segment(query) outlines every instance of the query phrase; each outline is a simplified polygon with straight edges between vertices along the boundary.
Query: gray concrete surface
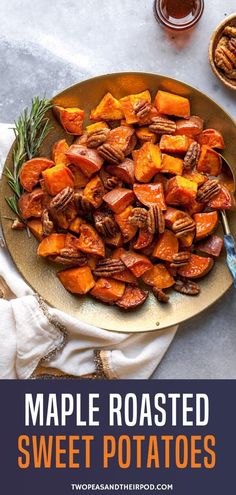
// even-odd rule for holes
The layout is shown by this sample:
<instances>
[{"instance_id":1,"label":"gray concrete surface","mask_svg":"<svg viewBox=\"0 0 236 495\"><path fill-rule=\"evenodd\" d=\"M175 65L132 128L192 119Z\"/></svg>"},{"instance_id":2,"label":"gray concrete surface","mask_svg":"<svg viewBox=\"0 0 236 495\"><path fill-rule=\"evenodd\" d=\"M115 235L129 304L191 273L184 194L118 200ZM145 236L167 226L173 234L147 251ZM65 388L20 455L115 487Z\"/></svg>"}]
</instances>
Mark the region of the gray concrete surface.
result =
<instances>
[{"instance_id":1,"label":"gray concrete surface","mask_svg":"<svg viewBox=\"0 0 236 495\"><path fill-rule=\"evenodd\" d=\"M35 95L44 95L50 96L67 86L92 76L116 71L147 71L165 74L178 78L197 87L211 96L236 118L235 93L226 89L216 80L209 67L207 56L207 49L211 32L222 19L236 10L234 1L206 0L204 14L197 28L192 33L178 34L167 34L155 21L152 10L154 0L1 0L0 7L1 24L0 31L0 122L12 122ZM231 289L225 297L206 312L193 320L182 325L171 347L155 373L153 378L236 378L236 331L235 327L236 305L235 289Z\"/></svg>"}]
</instances>

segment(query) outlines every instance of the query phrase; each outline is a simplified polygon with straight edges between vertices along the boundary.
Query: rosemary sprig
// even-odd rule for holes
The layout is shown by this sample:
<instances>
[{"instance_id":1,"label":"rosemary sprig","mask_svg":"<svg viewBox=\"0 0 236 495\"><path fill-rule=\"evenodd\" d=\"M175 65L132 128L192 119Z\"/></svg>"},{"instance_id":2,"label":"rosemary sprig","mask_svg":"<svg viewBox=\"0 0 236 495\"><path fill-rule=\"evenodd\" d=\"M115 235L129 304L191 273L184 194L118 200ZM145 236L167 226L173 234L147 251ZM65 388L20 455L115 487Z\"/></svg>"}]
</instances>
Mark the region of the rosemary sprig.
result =
<instances>
[{"instance_id":1,"label":"rosemary sprig","mask_svg":"<svg viewBox=\"0 0 236 495\"><path fill-rule=\"evenodd\" d=\"M9 186L13 192L13 196L7 197L5 199L12 211L22 220L18 207L18 200L23 191L19 179L20 170L24 162L37 156L39 149L47 135L52 128L48 118L44 116L48 110L52 107L52 102L44 98L35 97L32 101L31 110L25 109L15 123L14 133L16 138L16 141L13 153L13 165L12 172L8 167L5 172Z\"/></svg>"}]
</instances>

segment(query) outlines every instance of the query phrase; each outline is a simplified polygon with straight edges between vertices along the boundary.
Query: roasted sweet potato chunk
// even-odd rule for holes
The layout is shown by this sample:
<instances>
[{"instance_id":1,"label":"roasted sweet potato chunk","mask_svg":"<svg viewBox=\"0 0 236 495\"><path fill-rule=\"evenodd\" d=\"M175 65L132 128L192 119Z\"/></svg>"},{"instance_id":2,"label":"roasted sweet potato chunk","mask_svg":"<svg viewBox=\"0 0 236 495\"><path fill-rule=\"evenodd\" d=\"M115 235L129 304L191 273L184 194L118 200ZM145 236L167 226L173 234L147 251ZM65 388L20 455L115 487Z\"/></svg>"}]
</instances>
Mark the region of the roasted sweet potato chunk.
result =
<instances>
[{"instance_id":1,"label":"roasted sweet potato chunk","mask_svg":"<svg viewBox=\"0 0 236 495\"><path fill-rule=\"evenodd\" d=\"M196 241L198 241L208 236L214 232L218 225L219 220L218 215L219 214L215 211L212 212L200 213L195 214L193 217L196 224Z\"/></svg>"},{"instance_id":2,"label":"roasted sweet potato chunk","mask_svg":"<svg viewBox=\"0 0 236 495\"><path fill-rule=\"evenodd\" d=\"M187 234L186 234L179 239L179 243L180 247L189 248L192 246L194 240L195 234L195 232L191 232Z\"/></svg>"},{"instance_id":3,"label":"roasted sweet potato chunk","mask_svg":"<svg viewBox=\"0 0 236 495\"><path fill-rule=\"evenodd\" d=\"M69 230L75 233L79 234L80 232L80 228L83 222L84 224L84 222L81 217L76 216L69 225Z\"/></svg>"},{"instance_id":4,"label":"roasted sweet potato chunk","mask_svg":"<svg viewBox=\"0 0 236 495\"><path fill-rule=\"evenodd\" d=\"M89 266L82 266L84 267L73 268L61 271L57 273L58 278L66 289L70 292L76 294L82 295L88 293L95 285L95 281L92 274L91 270Z\"/></svg>"},{"instance_id":5,"label":"roasted sweet potato chunk","mask_svg":"<svg viewBox=\"0 0 236 495\"><path fill-rule=\"evenodd\" d=\"M112 304L121 299L125 291L125 283L111 279L112 278L99 278L91 292L91 295L97 299L107 303Z\"/></svg>"},{"instance_id":6,"label":"roasted sweet potato chunk","mask_svg":"<svg viewBox=\"0 0 236 495\"><path fill-rule=\"evenodd\" d=\"M161 137L160 143L159 144L161 152L165 153L184 154L187 152L188 148L191 143L191 138L188 137L184 135L164 135L164 133Z\"/></svg>"},{"instance_id":7,"label":"roasted sweet potato chunk","mask_svg":"<svg viewBox=\"0 0 236 495\"><path fill-rule=\"evenodd\" d=\"M158 91L155 98L155 105L158 111L163 114L186 118L190 117L190 104L188 99L184 97L167 92L159 90Z\"/></svg>"},{"instance_id":8,"label":"roasted sweet potato chunk","mask_svg":"<svg viewBox=\"0 0 236 495\"><path fill-rule=\"evenodd\" d=\"M182 206L187 206L196 198L197 192L198 187L196 183L185 178L180 176L176 176L169 180L167 187L166 202L171 205Z\"/></svg>"},{"instance_id":9,"label":"roasted sweet potato chunk","mask_svg":"<svg viewBox=\"0 0 236 495\"><path fill-rule=\"evenodd\" d=\"M194 254L191 254L191 259L189 263L187 265L180 268L178 270L179 275L180 275L187 278L200 278L204 276L213 268L214 262L212 258L208 257L202 257L198 255Z\"/></svg>"},{"instance_id":10,"label":"roasted sweet potato chunk","mask_svg":"<svg viewBox=\"0 0 236 495\"><path fill-rule=\"evenodd\" d=\"M75 189L79 189L85 187L88 183L90 179L90 178L85 176L78 167L74 165L70 165L69 168L73 174L74 184Z\"/></svg>"},{"instance_id":11,"label":"roasted sweet potato chunk","mask_svg":"<svg viewBox=\"0 0 236 495\"><path fill-rule=\"evenodd\" d=\"M189 137L194 138L200 134L202 132L203 128L203 120L198 116L192 116L188 119L181 119L176 121L176 130L175 134L177 135L180 134L185 135Z\"/></svg>"},{"instance_id":12,"label":"roasted sweet potato chunk","mask_svg":"<svg viewBox=\"0 0 236 495\"><path fill-rule=\"evenodd\" d=\"M179 245L178 240L176 236L172 231L167 230L162 234L160 235L153 252L153 257L168 261L172 261L174 255L178 253L179 247Z\"/></svg>"},{"instance_id":13,"label":"roasted sweet potato chunk","mask_svg":"<svg viewBox=\"0 0 236 495\"><path fill-rule=\"evenodd\" d=\"M166 265L160 264L156 264L158 265L154 265L152 269L146 272L142 277L143 281L148 285L157 287L158 288L163 289L168 288L174 285L175 281L174 279L165 266Z\"/></svg>"},{"instance_id":14,"label":"roasted sweet potato chunk","mask_svg":"<svg viewBox=\"0 0 236 495\"><path fill-rule=\"evenodd\" d=\"M232 195L229 190L225 186L221 186L221 191L213 198L209 201L208 206L213 209L225 209L227 210L235 207L235 201Z\"/></svg>"},{"instance_id":15,"label":"roasted sweet potato chunk","mask_svg":"<svg viewBox=\"0 0 236 495\"><path fill-rule=\"evenodd\" d=\"M134 309L143 304L147 298L148 296L148 291L143 290L138 287L132 285L128 285L127 287L126 285L125 291L121 299L119 299L116 303L117 306L123 309L128 310Z\"/></svg>"},{"instance_id":16,"label":"roasted sweet potato chunk","mask_svg":"<svg viewBox=\"0 0 236 495\"><path fill-rule=\"evenodd\" d=\"M32 192L33 189L37 184L43 171L49 168L54 166L54 162L46 158L43 158L34 158L25 162L22 166L19 176L22 187L28 192Z\"/></svg>"},{"instance_id":17,"label":"roasted sweet potato chunk","mask_svg":"<svg viewBox=\"0 0 236 495\"><path fill-rule=\"evenodd\" d=\"M205 175L196 171L197 170L188 170L190 171L186 171L181 175L185 178L192 181L196 182L198 186L202 185L204 183L208 180L208 177Z\"/></svg>"},{"instance_id":18,"label":"roasted sweet potato chunk","mask_svg":"<svg viewBox=\"0 0 236 495\"><path fill-rule=\"evenodd\" d=\"M95 121L106 120L104 121L114 120L118 120L122 119L124 114L120 103L117 99L113 97L111 93L108 92L102 99L96 108L91 111L90 118L91 120Z\"/></svg>"},{"instance_id":19,"label":"roasted sweet potato chunk","mask_svg":"<svg viewBox=\"0 0 236 495\"><path fill-rule=\"evenodd\" d=\"M142 276L145 272L152 268L152 264L148 258L144 255L138 254L129 250L121 255L121 258L123 262L126 266L132 272L134 276L138 278Z\"/></svg>"},{"instance_id":20,"label":"roasted sweet potato chunk","mask_svg":"<svg viewBox=\"0 0 236 495\"><path fill-rule=\"evenodd\" d=\"M102 121L98 122L96 122L87 126L86 128L86 132L89 133L97 131L104 129L109 129L109 127L107 123Z\"/></svg>"},{"instance_id":21,"label":"roasted sweet potato chunk","mask_svg":"<svg viewBox=\"0 0 236 495\"><path fill-rule=\"evenodd\" d=\"M78 247L82 252L103 257L105 256L105 248L104 243L96 231L91 225L85 223L81 225L80 232L80 236L78 242Z\"/></svg>"},{"instance_id":22,"label":"roasted sweet potato chunk","mask_svg":"<svg viewBox=\"0 0 236 495\"><path fill-rule=\"evenodd\" d=\"M40 218L33 218L27 222L27 225L31 232L37 240L41 241L43 238L43 227L42 222Z\"/></svg>"},{"instance_id":23,"label":"roasted sweet potato chunk","mask_svg":"<svg viewBox=\"0 0 236 495\"><path fill-rule=\"evenodd\" d=\"M23 219L27 219L31 217L35 217L37 218L41 217L42 213L44 209L44 202L45 194L42 190L41 188L36 188L35 190L30 193L23 193L19 199L18 203L19 209L20 212Z\"/></svg>"},{"instance_id":24,"label":"roasted sweet potato chunk","mask_svg":"<svg viewBox=\"0 0 236 495\"><path fill-rule=\"evenodd\" d=\"M135 146L137 141L135 133L135 130L130 126L120 126L111 130L107 139L106 142L113 146L118 146L124 154L124 155L128 155L131 153Z\"/></svg>"},{"instance_id":25,"label":"roasted sweet potato chunk","mask_svg":"<svg viewBox=\"0 0 236 495\"><path fill-rule=\"evenodd\" d=\"M147 89L146 91L136 94L132 94L124 97L120 99L120 103L126 120L127 124L132 124L140 122L140 118L135 111L135 105L141 103L150 105L151 103L151 97L150 93Z\"/></svg>"},{"instance_id":26,"label":"roasted sweet potato chunk","mask_svg":"<svg viewBox=\"0 0 236 495\"><path fill-rule=\"evenodd\" d=\"M134 184L133 189L135 195L140 202L146 206L150 206L155 205L159 206L162 210L166 210L166 205L165 201L164 194L163 184L159 183L153 183L149 184Z\"/></svg>"},{"instance_id":27,"label":"roasted sweet potato chunk","mask_svg":"<svg viewBox=\"0 0 236 495\"><path fill-rule=\"evenodd\" d=\"M94 208L98 208L100 207L103 201L103 197L105 193L105 190L102 182L99 176L97 175L96 175L89 181L84 190L84 195L83 193L84 198L90 202L94 207Z\"/></svg>"},{"instance_id":28,"label":"roasted sweet potato chunk","mask_svg":"<svg viewBox=\"0 0 236 495\"><path fill-rule=\"evenodd\" d=\"M104 195L103 199L112 211L116 213L120 213L125 210L125 208L131 204L134 201L135 197L133 191L124 188L118 187L117 187Z\"/></svg>"},{"instance_id":29,"label":"roasted sweet potato chunk","mask_svg":"<svg viewBox=\"0 0 236 495\"><path fill-rule=\"evenodd\" d=\"M133 284L137 284L137 280L135 276L133 274L128 268L124 267L124 269L122 272L115 274L114 274L112 278L119 280L123 282ZM125 253L126 253L125 249L121 247L114 250L111 256L112 259L121 259L121 255Z\"/></svg>"},{"instance_id":30,"label":"roasted sweet potato chunk","mask_svg":"<svg viewBox=\"0 0 236 495\"><path fill-rule=\"evenodd\" d=\"M168 206L166 211L164 213L165 223L166 227L171 229L175 221L180 219L181 218L189 217L189 215L182 211L175 208L171 207Z\"/></svg>"},{"instance_id":31,"label":"roasted sweet potato chunk","mask_svg":"<svg viewBox=\"0 0 236 495\"><path fill-rule=\"evenodd\" d=\"M221 250L222 252L223 244L224 244L223 239L215 234L212 234L210 237L202 241L196 245L196 248L200 251L205 253L211 256L217 257L220 256Z\"/></svg>"},{"instance_id":32,"label":"roasted sweet potato chunk","mask_svg":"<svg viewBox=\"0 0 236 495\"><path fill-rule=\"evenodd\" d=\"M214 129L205 129L197 138L198 142L202 145L206 145L211 148L216 148L222 150L225 148L224 141L222 134L218 131Z\"/></svg>"},{"instance_id":33,"label":"roasted sweet potato chunk","mask_svg":"<svg viewBox=\"0 0 236 495\"><path fill-rule=\"evenodd\" d=\"M107 172L116 177L126 184L132 185L133 184L135 180L134 169L134 161L128 158L126 158L123 162L117 165L110 165L106 168Z\"/></svg>"},{"instance_id":34,"label":"roasted sweet potato chunk","mask_svg":"<svg viewBox=\"0 0 236 495\"><path fill-rule=\"evenodd\" d=\"M122 233L123 238L124 242L125 243L129 241L136 235L137 231L137 227L135 225L134 226L130 220L132 216L133 208L131 205L127 207L122 212L115 215L115 219Z\"/></svg>"},{"instance_id":35,"label":"roasted sweet potato chunk","mask_svg":"<svg viewBox=\"0 0 236 495\"><path fill-rule=\"evenodd\" d=\"M66 140L67 139L62 139L60 140L55 142L52 149L52 158L56 166L57 165L69 165L70 162L67 156L66 155L67 150L68 152L69 146Z\"/></svg>"},{"instance_id":36,"label":"roasted sweet potato chunk","mask_svg":"<svg viewBox=\"0 0 236 495\"><path fill-rule=\"evenodd\" d=\"M75 144L71 146L66 154L72 164L76 165L86 177L91 177L92 175L100 170L104 161L97 151L93 149L89 149L85 146Z\"/></svg>"},{"instance_id":37,"label":"roasted sweet potato chunk","mask_svg":"<svg viewBox=\"0 0 236 495\"><path fill-rule=\"evenodd\" d=\"M133 246L134 249L139 250L146 248L152 243L154 236L152 233L151 234L147 228L140 228L139 230L138 237L134 245Z\"/></svg>"},{"instance_id":38,"label":"roasted sweet potato chunk","mask_svg":"<svg viewBox=\"0 0 236 495\"><path fill-rule=\"evenodd\" d=\"M40 243L38 247L37 253L38 255L43 257L54 256L59 255L61 250L65 247L66 235L67 234L63 234L53 233L52 234L44 238Z\"/></svg>"},{"instance_id":39,"label":"roasted sweet potato chunk","mask_svg":"<svg viewBox=\"0 0 236 495\"><path fill-rule=\"evenodd\" d=\"M69 134L76 135L81 135L83 132L83 127L84 111L81 109L76 107L66 108L61 107L61 106L56 105L52 108L55 114L60 122L62 126Z\"/></svg>"},{"instance_id":40,"label":"roasted sweet potato chunk","mask_svg":"<svg viewBox=\"0 0 236 495\"><path fill-rule=\"evenodd\" d=\"M162 154L162 165L161 172L163 173L167 173L177 175L182 175L183 169L183 160L179 158L174 157L170 155L164 154Z\"/></svg>"},{"instance_id":41,"label":"roasted sweet potato chunk","mask_svg":"<svg viewBox=\"0 0 236 495\"><path fill-rule=\"evenodd\" d=\"M61 191L65 188L68 187L74 188L74 180L73 175L71 171L67 166L63 165L57 165L42 172L42 173L46 188L49 194L53 196L57 195Z\"/></svg>"},{"instance_id":42,"label":"roasted sweet potato chunk","mask_svg":"<svg viewBox=\"0 0 236 495\"><path fill-rule=\"evenodd\" d=\"M145 142L150 142L154 144L157 142L157 135L151 131L150 131L149 127L144 126L137 129L136 130L136 134L142 146Z\"/></svg>"},{"instance_id":43,"label":"roasted sweet potato chunk","mask_svg":"<svg viewBox=\"0 0 236 495\"><path fill-rule=\"evenodd\" d=\"M161 170L161 155L160 151L159 146L154 144L150 142L146 142L135 154L134 160L135 166L135 176L138 181L147 183L151 181L155 174Z\"/></svg>"},{"instance_id":44,"label":"roasted sweet potato chunk","mask_svg":"<svg viewBox=\"0 0 236 495\"><path fill-rule=\"evenodd\" d=\"M76 204L72 202L72 203L69 204L67 208L66 208L61 211L51 210L51 216L54 223L56 227L58 227L61 229L67 230L69 227L72 221L76 218L77 214L77 209Z\"/></svg>"},{"instance_id":45,"label":"roasted sweet potato chunk","mask_svg":"<svg viewBox=\"0 0 236 495\"><path fill-rule=\"evenodd\" d=\"M200 156L197 165L197 170L202 173L207 174L214 176L218 176L220 174L222 167L222 159L218 153L207 145L202 145L201 150Z\"/></svg>"}]
</instances>

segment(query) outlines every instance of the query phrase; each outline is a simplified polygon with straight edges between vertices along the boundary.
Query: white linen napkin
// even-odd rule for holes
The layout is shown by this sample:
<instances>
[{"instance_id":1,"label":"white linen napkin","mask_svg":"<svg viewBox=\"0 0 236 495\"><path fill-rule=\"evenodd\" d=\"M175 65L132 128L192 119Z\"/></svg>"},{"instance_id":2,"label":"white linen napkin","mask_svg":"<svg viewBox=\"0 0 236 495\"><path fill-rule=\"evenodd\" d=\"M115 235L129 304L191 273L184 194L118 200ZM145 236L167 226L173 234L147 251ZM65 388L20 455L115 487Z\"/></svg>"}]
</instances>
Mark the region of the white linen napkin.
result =
<instances>
[{"instance_id":1,"label":"white linen napkin","mask_svg":"<svg viewBox=\"0 0 236 495\"><path fill-rule=\"evenodd\" d=\"M161 360L172 340L177 330L177 326L161 331L134 334L110 332L84 323L56 309L48 307L41 298L32 291L22 279L3 245L0 249L0 274L16 297L10 301L0 299L0 378L15 378L24 379L31 378L39 363L51 368L55 368L66 374L81 377L95 372L98 378L135 379L145 379L150 377ZM0 124L0 173L8 151L14 139L14 135L11 124Z\"/></svg>"}]
</instances>

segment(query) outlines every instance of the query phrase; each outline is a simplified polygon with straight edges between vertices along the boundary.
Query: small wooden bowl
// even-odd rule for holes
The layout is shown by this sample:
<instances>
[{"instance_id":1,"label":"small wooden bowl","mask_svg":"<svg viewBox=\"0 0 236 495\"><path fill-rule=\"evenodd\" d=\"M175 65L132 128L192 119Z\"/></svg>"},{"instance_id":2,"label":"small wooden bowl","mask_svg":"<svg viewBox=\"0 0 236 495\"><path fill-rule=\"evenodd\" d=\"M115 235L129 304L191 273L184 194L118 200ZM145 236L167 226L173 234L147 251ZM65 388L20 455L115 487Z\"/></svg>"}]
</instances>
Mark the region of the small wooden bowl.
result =
<instances>
[{"instance_id":1,"label":"small wooden bowl","mask_svg":"<svg viewBox=\"0 0 236 495\"><path fill-rule=\"evenodd\" d=\"M223 31L226 26L232 26L236 27L236 14L232 14L225 18L217 27L211 36L209 47L209 59L211 67L214 73L223 84L231 89L236 90L236 80L231 79L220 69L216 65L214 61L214 55L216 47L220 39L223 34Z\"/></svg>"}]
</instances>

